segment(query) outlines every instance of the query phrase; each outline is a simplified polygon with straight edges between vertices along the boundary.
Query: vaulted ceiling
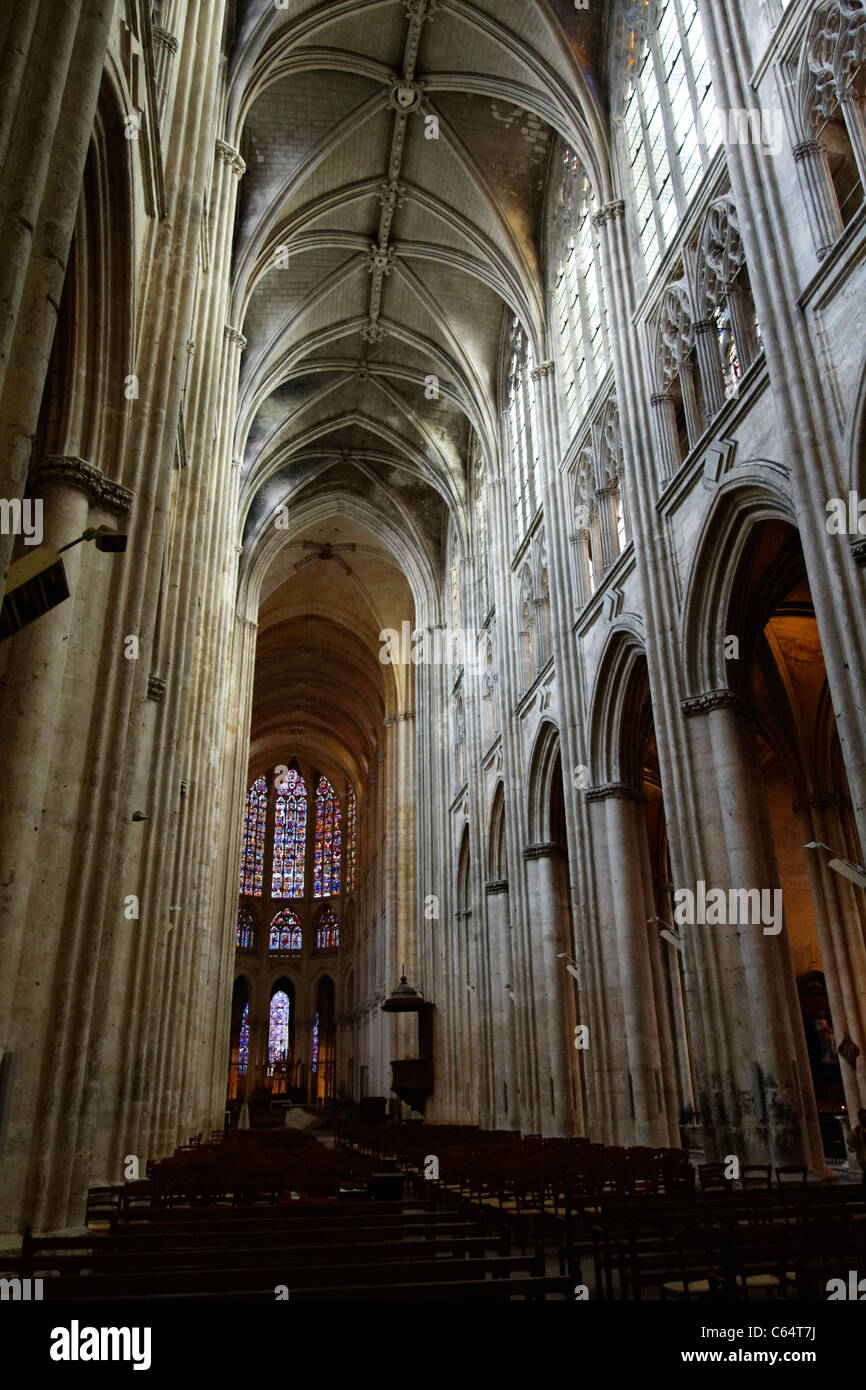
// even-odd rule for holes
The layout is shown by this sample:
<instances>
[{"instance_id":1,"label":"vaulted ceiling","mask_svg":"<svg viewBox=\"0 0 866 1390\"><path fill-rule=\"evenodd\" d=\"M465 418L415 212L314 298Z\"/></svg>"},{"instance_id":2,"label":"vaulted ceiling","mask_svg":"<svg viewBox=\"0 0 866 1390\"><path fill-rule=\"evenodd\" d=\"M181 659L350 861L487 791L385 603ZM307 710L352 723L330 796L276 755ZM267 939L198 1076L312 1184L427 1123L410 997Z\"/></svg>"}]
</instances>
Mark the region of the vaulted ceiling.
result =
<instances>
[{"instance_id":1,"label":"vaulted ceiling","mask_svg":"<svg viewBox=\"0 0 866 1390\"><path fill-rule=\"evenodd\" d=\"M500 408L499 375L504 328L517 316L541 355L545 307L542 259L543 197L558 137L575 147L604 186L605 136L598 101L598 59L605 8L600 1L584 10L565 0L290 0L283 6L238 0L225 136L246 160L235 225L231 322L246 338L239 389L234 456L241 461L240 513L246 560L263 546L271 554L258 655L271 673L257 682L258 727L267 743L281 716L271 682L286 654L309 648L313 631L298 626L305 601L314 611L336 688L351 688L360 668L334 625L354 631L359 616L374 645L376 629L411 619L423 574L439 583L449 522L465 530L470 447L476 437L482 457L492 458ZM351 579L327 561L327 613L294 568L310 540L358 541L358 569ZM344 769L370 763L375 748L350 700L345 706ZM319 708L309 691L310 737L341 725L336 707ZM273 513L283 503L296 523L284 538L282 559L274 549ZM405 597L396 603L389 561L409 579ZM386 518L402 556L376 532L376 518ZM400 697L383 690L380 667L378 705ZM380 545L379 568L365 566Z\"/></svg>"},{"instance_id":2,"label":"vaulted ceiling","mask_svg":"<svg viewBox=\"0 0 866 1390\"><path fill-rule=\"evenodd\" d=\"M545 317L540 244L542 199L556 132L590 156L602 146L596 65L604 6L578 10L567 0L328 0L292 0L282 9L251 0L239 6L227 132L246 159L235 232L233 322L247 338L239 393L236 455L243 459L242 513L250 536L272 508L276 488L261 486L278 474L277 490L292 498L326 471L329 486L394 490L436 544L447 512L458 519L465 500L467 452L473 429L487 452L495 436L503 316L517 315L538 347Z\"/></svg>"}]
</instances>

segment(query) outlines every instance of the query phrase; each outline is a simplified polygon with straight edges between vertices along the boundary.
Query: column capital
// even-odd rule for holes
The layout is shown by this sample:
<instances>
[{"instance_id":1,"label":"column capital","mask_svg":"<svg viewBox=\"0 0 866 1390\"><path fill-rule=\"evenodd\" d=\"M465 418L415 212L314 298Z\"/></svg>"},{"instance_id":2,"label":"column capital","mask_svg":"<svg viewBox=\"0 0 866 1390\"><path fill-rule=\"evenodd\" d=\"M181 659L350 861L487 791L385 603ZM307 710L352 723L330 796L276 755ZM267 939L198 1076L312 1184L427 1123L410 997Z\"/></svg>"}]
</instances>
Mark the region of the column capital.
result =
<instances>
[{"instance_id":1,"label":"column capital","mask_svg":"<svg viewBox=\"0 0 866 1390\"><path fill-rule=\"evenodd\" d=\"M565 852L560 844L552 842L548 842L525 846L523 850L523 859L527 861L549 858L565 858Z\"/></svg>"},{"instance_id":2,"label":"column capital","mask_svg":"<svg viewBox=\"0 0 866 1390\"><path fill-rule=\"evenodd\" d=\"M509 889L508 879L499 880L488 882L485 886L485 892L487 896L491 896L508 893Z\"/></svg>"},{"instance_id":3,"label":"column capital","mask_svg":"<svg viewBox=\"0 0 866 1390\"><path fill-rule=\"evenodd\" d=\"M215 157L227 164L240 179L246 171L246 164L238 151L224 140L217 138L215 145Z\"/></svg>"},{"instance_id":4,"label":"column capital","mask_svg":"<svg viewBox=\"0 0 866 1390\"><path fill-rule=\"evenodd\" d=\"M155 702L159 702L163 699L166 688L166 680L158 675L151 673L148 678L147 689L147 699Z\"/></svg>"},{"instance_id":5,"label":"column capital","mask_svg":"<svg viewBox=\"0 0 866 1390\"><path fill-rule=\"evenodd\" d=\"M414 711L402 711L384 720L384 727L388 728L396 725L404 721L412 721L416 718Z\"/></svg>"},{"instance_id":6,"label":"column capital","mask_svg":"<svg viewBox=\"0 0 866 1390\"><path fill-rule=\"evenodd\" d=\"M696 334L713 334L718 333L718 324L714 318L708 318L694 321L693 327Z\"/></svg>"},{"instance_id":7,"label":"column capital","mask_svg":"<svg viewBox=\"0 0 866 1390\"><path fill-rule=\"evenodd\" d=\"M681 709L686 719L708 714L720 709L730 709L739 717L747 722L755 722L754 711L742 698L730 689L721 689L685 699L681 703Z\"/></svg>"},{"instance_id":8,"label":"column capital","mask_svg":"<svg viewBox=\"0 0 866 1390\"><path fill-rule=\"evenodd\" d=\"M598 802L610 799L628 801L637 804L645 804L646 798L641 791L625 783L613 782L586 789L585 797L588 802Z\"/></svg>"},{"instance_id":9,"label":"column capital","mask_svg":"<svg viewBox=\"0 0 866 1390\"><path fill-rule=\"evenodd\" d=\"M796 162L802 162L807 159L824 153L824 146L820 140L811 139L796 144L793 148L793 155Z\"/></svg>"},{"instance_id":10,"label":"column capital","mask_svg":"<svg viewBox=\"0 0 866 1390\"><path fill-rule=\"evenodd\" d=\"M674 397L672 392L666 391L652 394L650 399L653 407L673 403Z\"/></svg>"},{"instance_id":11,"label":"column capital","mask_svg":"<svg viewBox=\"0 0 866 1390\"><path fill-rule=\"evenodd\" d=\"M616 199L604 204L596 214L592 217L593 225L598 229L609 221L613 221L624 216L625 210L625 201L621 199Z\"/></svg>"},{"instance_id":12,"label":"column capital","mask_svg":"<svg viewBox=\"0 0 866 1390\"><path fill-rule=\"evenodd\" d=\"M851 553L856 563L860 566L866 566L866 537L860 537L851 541L850 546Z\"/></svg>"},{"instance_id":13,"label":"column capital","mask_svg":"<svg viewBox=\"0 0 866 1390\"><path fill-rule=\"evenodd\" d=\"M135 495L123 486L107 478L97 466L75 456L48 456L38 464L32 475L32 484L56 483L82 491L96 504L118 515L126 515L131 509Z\"/></svg>"},{"instance_id":14,"label":"column capital","mask_svg":"<svg viewBox=\"0 0 866 1390\"><path fill-rule=\"evenodd\" d=\"M161 26L153 26L152 31L153 40L155 45L165 50L173 56L177 54L178 50L178 41L176 37Z\"/></svg>"},{"instance_id":15,"label":"column capital","mask_svg":"<svg viewBox=\"0 0 866 1390\"><path fill-rule=\"evenodd\" d=\"M224 331L224 336L226 341L234 344L243 352L247 346L247 339L240 331L231 325L226 324Z\"/></svg>"},{"instance_id":16,"label":"column capital","mask_svg":"<svg viewBox=\"0 0 866 1390\"><path fill-rule=\"evenodd\" d=\"M552 377L555 372L555 365L552 359L539 364L533 368L530 374L533 381L537 382L545 378Z\"/></svg>"}]
</instances>

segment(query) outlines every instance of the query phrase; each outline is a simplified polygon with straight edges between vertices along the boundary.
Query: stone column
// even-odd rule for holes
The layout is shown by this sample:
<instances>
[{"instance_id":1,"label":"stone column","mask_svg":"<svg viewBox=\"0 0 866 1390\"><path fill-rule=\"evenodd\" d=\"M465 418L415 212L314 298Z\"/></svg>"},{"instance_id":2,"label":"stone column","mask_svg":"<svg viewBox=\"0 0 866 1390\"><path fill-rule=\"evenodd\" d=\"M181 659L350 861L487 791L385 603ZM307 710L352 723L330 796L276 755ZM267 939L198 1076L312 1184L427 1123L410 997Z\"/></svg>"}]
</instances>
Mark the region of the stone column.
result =
<instances>
[{"instance_id":1,"label":"stone column","mask_svg":"<svg viewBox=\"0 0 866 1390\"><path fill-rule=\"evenodd\" d=\"M661 1049L655 1006L653 977L646 923L651 914L642 873L642 850L637 819L640 794L627 787L617 784L591 789L590 799L605 801L607 842L610 865L610 881L618 947L619 981L623 1012L623 1031L628 1062L627 1090L635 1143L661 1147L670 1142L664 1108Z\"/></svg>"},{"instance_id":2,"label":"stone column","mask_svg":"<svg viewBox=\"0 0 866 1390\"><path fill-rule=\"evenodd\" d=\"M518 1128L519 1124L514 1119L517 1094L513 1007L506 992L506 985L512 985L514 971L511 956L511 929L508 884L506 879L487 883L485 889L488 929L489 934L491 1034L493 1083L492 1127L499 1129Z\"/></svg>"},{"instance_id":3,"label":"stone column","mask_svg":"<svg viewBox=\"0 0 866 1390\"><path fill-rule=\"evenodd\" d=\"M745 291L737 281L726 283L724 290L730 316L731 325L740 363L741 375L745 372L758 355L760 347L752 306L748 302L748 297Z\"/></svg>"},{"instance_id":4,"label":"stone column","mask_svg":"<svg viewBox=\"0 0 866 1390\"><path fill-rule=\"evenodd\" d=\"M699 409L695 381L694 365L690 359L686 359L679 365L679 379L681 388L690 448L694 448L706 429L706 421Z\"/></svg>"},{"instance_id":5,"label":"stone column","mask_svg":"<svg viewBox=\"0 0 866 1390\"><path fill-rule=\"evenodd\" d=\"M862 890L829 868L830 855L820 851L805 851L805 859L830 1007L837 1044L849 1037L861 1051L854 1067L840 1055L840 1067L849 1115L855 1115L866 1103L866 953L862 917ZM830 845L841 854L846 855L841 799L837 794L815 794L795 805L804 844L814 841Z\"/></svg>"},{"instance_id":6,"label":"stone column","mask_svg":"<svg viewBox=\"0 0 866 1390\"><path fill-rule=\"evenodd\" d=\"M651 400L658 453L658 475L660 484L663 488L676 474L682 462L677 428L674 397L670 391L652 394Z\"/></svg>"},{"instance_id":7,"label":"stone column","mask_svg":"<svg viewBox=\"0 0 866 1390\"><path fill-rule=\"evenodd\" d=\"M810 211L813 236L818 259L822 260L835 243L844 228L833 195L833 185L825 148L819 140L807 140L795 146L793 152L801 188Z\"/></svg>"},{"instance_id":8,"label":"stone column","mask_svg":"<svg viewBox=\"0 0 866 1390\"><path fill-rule=\"evenodd\" d=\"M567 906L563 899L562 848L554 844L537 844L524 848L535 964L532 1008L536 1019L537 1043L540 1047L537 1104L542 1135L563 1136L574 1133L575 1100L572 1092L569 1048L571 1037L568 1031L570 1015L565 989L566 975L558 958L561 952L571 955L571 942L566 930Z\"/></svg>"},{"instance_id":9,"label":"stone column","mask_svg":"<svg viewBox=\"0 0 866 1390\"><path fill-rule=\"evenodd\" d=\"M744 1161L766 1161L767 1153L775 1164L806 1161L820 1172L824 1169L823 1151L796 992L790 949L784 926L779 934L765 933L766 922L742 921L745 910L724 924L683 927L683 934L712 937L720 954L728 960L746 997L735 1001L741 1023L736 1033L729 1035L730 1056L738 1090L738 1118L733 1150ZM713 783L718 801L722 841L706 861L706 889L776 891L779 882L768 812L762 790L758 749L750 713L730 692L716 692L686 706L691 717L705 716L713 762ZM719 986L731 988L734 982L730 975Z\"/></svg>"},{"instance_id":10,"label":"stone column","mask_svg":"<svg viewBox=\"0 0 866 1390\"><path fill-rule=\"evenodd\" d=\"M705 419L705 427L710 424L725 403L725 384L719 351L718 326L713 318L698 321L695 325L696 349L704 395Z\"/></svg>"},{"instance_id":11,"label":"stone column","mask_svg":"<svg viewBox=\"0 0 866 1390\"><path fill-rule=\"evenodd\" d=\"M602 567L605 572L619 556L619 544L617 530L616 504L619 493L618 486L608 486L598 490L597 494L599 509L599 527Z\"/></svg>"}]
</instances>

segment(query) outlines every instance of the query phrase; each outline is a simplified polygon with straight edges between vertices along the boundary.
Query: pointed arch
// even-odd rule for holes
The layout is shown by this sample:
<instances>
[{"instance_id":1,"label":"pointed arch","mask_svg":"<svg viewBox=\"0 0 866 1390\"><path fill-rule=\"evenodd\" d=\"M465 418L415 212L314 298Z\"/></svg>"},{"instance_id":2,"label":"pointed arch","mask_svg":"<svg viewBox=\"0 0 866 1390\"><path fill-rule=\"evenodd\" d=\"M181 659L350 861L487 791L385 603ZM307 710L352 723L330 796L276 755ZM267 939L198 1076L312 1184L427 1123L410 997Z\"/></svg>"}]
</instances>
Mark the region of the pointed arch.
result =
<instances>
[{"instance_id":1,"label":"pointed arch","mask_svg":"<svg viewBox=\"0 0 866 1390\"><path fill-rule=\"evenodd\" d=\"M488 843L488 882L505 882L508 876L504 784L499 780L495 790L491 810Z\"/></svg>"},{"instance_id":2,"label":"pointed arch","mask_svg":"<svg viewBox=\"0 0 866 1390\"><path fill-rule=\"evenodd\" d=\"M316 950L330 952L338 950L340 945L340 918L330 905L324 908L317 919L316 932Z\"/></svg>"},{"instance_id":3,"label":"pointed arch","mask_svg":"<svg viewBox=\"0 0 866 1390\"><path fill-rule=\"evenodd\" d=\"M302 928L297 914L288 909L284 909L273 918L269 931L269 952L274 953L299 953L302 948Z\"/></svg>"},{"instance_id":4,"label":"pointed arch","mask_svg":"<svg viewBox=\"0 0 866 1390\"><path fill-rule=\"evenodd\" d=\"M552 793L557 769L561 769L559 728L550 720L544 720L538 731L530 761L528 811L528 820L530 843L537 844L546 843L551 840L553 832L551 820Z\"/></svg>"}]
</instances>

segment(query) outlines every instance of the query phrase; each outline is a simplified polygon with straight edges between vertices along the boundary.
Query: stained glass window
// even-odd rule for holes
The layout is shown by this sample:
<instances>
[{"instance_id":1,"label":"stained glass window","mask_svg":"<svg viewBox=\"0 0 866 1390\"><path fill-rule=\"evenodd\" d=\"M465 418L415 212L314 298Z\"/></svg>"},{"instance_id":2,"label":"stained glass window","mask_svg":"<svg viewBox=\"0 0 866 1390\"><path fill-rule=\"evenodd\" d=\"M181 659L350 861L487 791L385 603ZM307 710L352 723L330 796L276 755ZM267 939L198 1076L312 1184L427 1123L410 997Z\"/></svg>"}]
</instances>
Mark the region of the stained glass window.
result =
<instances>
[{"instance_id":1,"label":"stained glass window","mask_svg":"<svg viewBox=\"0 0 866 1390\"><path fill-rule=\"evenodd\" d=\"M321 915L318 922L316 944L318 950L338 950L340 933L339 919L333 909L329 907Z\"/></svg>"},{"instance_id":2,"label":"stained glass window","mask_svg":"<svg viewBox=\"0 0 866 1390\"><path fill-rule=\"evenodd\" d=\"M314 1022L312 1036L312 1060L311 1069L313 1073L317 1072L318 1062L319 1040L319 1016L317 1012Z\"/></svg>"},{"instance_id":3,"label":"stained glass window","mask_svg":"<svg viewBox=\"0 0 866 1390\"><path fill-rule=\"evenodd\" d=\"M239 908L236 932L236 947L243 950L252 950L254 946L255 932L252 915L245 909Z\"/></svg>"},{"instance_id":4,"label":"stained glass window","mask_svg":"<svg viewBox=\"0 0 866 1390\"><path fill-rule=\"evenodd\" d=\"M272 881L272 898L301 898L304 894L304 867L307 813L307 791L303 779L295 769L289 769L287 775L277 784Z\"/></svg>"},{"instance_id":5,"label":"stained glass window","mask_svg":"<svg viewBox=\"0 0 866 1390\"><path fill-rule=\"evenodd\" d=\"M353 891L356 885L356 851L357 813L356 796L353 788L349 787L347 797L347 830L346 861L346 890L349 892Z\"/></svg>"},{"instance_id":6,"label":"stained glass window","mask_svg":"<svg viewBox=\"0 0 866 1390\"><path fill-rule=\"evenodd\" d=\"M271 1067L285 1062L288 1054L289 1040L290 1002L288 994L283 989L275 992L271 999L269 1021L268 1059Z\"/></svg>"},{"instance_id":7,"label":"stained glass window","mask_svg":"<svg viewBox=\"0 0 866 1390\"><path fill-rule=\"evenodd\" d=\"M269 951L276 952L300 951L302 946L302 932L299 919L295 913L287 909L279 913L272 921L269 933Z\"/></svg>"},{"instance_id":8,"label":"stained glass window","mask_svg":"<svg viewBox=\"0 0 866 1390\"><path fill-rule=\"evenodd\" d=\"M239 1036L238 1057L238 1075L244 1075L247 1069L249 1056L249 1002L244 1007L242 1016Z\"/></svg>"},{"instance_id":9,"label":"stained glass window","mask_svg":"<svg viewBox=\"0 0 866 1390\"><path fill-rule=\"evenodd\" d=\"M247 793L239 893L250 896L261 896L265 833L267 813L267 784L264 776L256 780Z\"/></svg>"},{"instance_id":10,"label":"stained glass window","mask_svg":"<svg viewBox=\"0 0 866 1390\"><path fill-rule=\"evenodd\" d=\"M340 894L341 818L341 810L334 791L328 779L322 775L317 789L314 873L314 897L319 898Z\"/></svg>"}]
</instances>

